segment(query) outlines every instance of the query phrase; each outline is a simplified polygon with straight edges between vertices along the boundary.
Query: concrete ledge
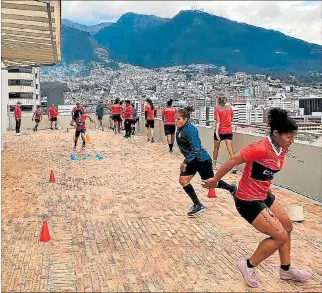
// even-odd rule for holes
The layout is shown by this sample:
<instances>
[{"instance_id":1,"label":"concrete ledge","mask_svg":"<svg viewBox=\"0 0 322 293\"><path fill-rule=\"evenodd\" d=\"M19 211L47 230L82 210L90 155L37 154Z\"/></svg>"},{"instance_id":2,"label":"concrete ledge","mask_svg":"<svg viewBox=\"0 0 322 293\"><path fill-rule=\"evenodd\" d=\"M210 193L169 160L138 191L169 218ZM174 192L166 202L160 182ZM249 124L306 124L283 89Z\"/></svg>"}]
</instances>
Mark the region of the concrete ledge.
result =
<instances>
[{"instance_id":1,"label":"concrete ledge","mask_svg":"<svg viewBox=\"0 0 322 293\"><path fill-rule=\"evenodd\" d=\"M283 171L277 174L273 183L315 200L322 202L322 148L317 146L299 143L294 143L290 150L306 163L299 162L294 159L287 157ZM234 132L233 147L236 152L251 143L258 140L262 137L258 134L249 134ZM213 149L213 129L208 127L198 126L199 134L203 145L212 156ZM154 136L157 141L166 142L166 138L164 134L162 119L156 119L155 122ZM31 114L22 116L22 129L30 129L35 125L31 118ZM69 124L71 120L71 116L59 116L58 122L62 129L72 128ZM136 126L137 131L142 135L146 135L145 120L141 116ZM224 143L222 143L219 154L218 161L221 162L228 160L228 154ZM46 114L42 119L39 129L45 129L49 127L49 123ZM109 115L105 115L103 119L103 127L109 126ZM11 129L14 129L15 122L12 116L10 117ZM90 116L96 120L95 114ZM239 166L239 170L243 170L243 166ZM94 127L88 124L89 128Z\"/></svg>"},{"instance_id":2,"label":"concrete ledge","mask_svg":"<svg viewBox=\"0 0 322 293\"><path fill-rule=\"evenodd\" d=\"M291 148L291 151L306 163L301 163L294 159L286 157L284 169L275 176L274 183L275 184L298 193L312 199L322 202L322 148L317 146L299 143L294 143ZM235 152L237 152L245 146L262 138L259 134L249 134L234 132L233 147ZM213 148L213 129L209 127L197 126L199 133L203 145L212 156ZM154 133L155 137L158 141L166 142L166 138L163 131L163 122L159 119L155 119L155 129ZM221 145L218 160L220 162L225 162L229 157L224 141ZM139 132L144 135L146 131L143 118L141 116L139 124ZM243 166L239 166L239 170L242 171Z\"/></svg>"}]
</instances>

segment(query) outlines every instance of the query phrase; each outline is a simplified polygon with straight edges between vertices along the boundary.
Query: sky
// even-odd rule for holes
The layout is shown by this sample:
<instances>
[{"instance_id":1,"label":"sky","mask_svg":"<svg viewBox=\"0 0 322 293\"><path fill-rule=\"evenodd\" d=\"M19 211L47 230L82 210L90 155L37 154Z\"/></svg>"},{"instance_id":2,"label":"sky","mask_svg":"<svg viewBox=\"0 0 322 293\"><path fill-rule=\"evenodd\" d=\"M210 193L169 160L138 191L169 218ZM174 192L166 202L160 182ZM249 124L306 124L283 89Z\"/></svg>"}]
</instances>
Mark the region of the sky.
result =
<instances>
[{"instance_id":1,"label":"sky","mask_svg":"<svg viewBox=\"0 0 322 293\"><path fill-rule=\"evenodd\" d=\"M205 12L224 17L232 20L279 31L285 34L308 42L322 45L322 1L70 1L62 0L62 17L86 25L92 25L110 21L115 22L123 14L129 12L133 12L141 14L152 14L161 17L171 18L181 11L191 9L192 6L196 6Z\"/></svg>"}]
</instances>

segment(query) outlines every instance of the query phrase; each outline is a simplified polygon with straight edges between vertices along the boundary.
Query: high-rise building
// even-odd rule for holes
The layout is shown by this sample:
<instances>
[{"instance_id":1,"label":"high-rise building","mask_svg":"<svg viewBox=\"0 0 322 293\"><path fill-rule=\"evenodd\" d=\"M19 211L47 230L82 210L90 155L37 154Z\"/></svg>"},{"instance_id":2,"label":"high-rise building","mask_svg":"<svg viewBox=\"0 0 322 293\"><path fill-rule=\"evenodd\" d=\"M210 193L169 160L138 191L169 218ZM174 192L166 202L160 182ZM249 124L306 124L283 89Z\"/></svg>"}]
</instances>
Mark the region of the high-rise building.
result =
<instances>
[{"instance_id":1,"label":"high-rise building","mask_svg":"<svg viewBox=\"0 0 322 293\"><path fill-rule=\"evenodd\" d=\"M262 107L252 107L252 106L250 102L235 102L232 104L232 108L234 112L234 122L240 124L247 124L245 125L263 123L264 119L264 112Z\"/></svg>"},{"instance_id":2,"label":"high-rise building","mask_svg":"<svg viewBox=\"0 0 322 293\"><path fill-rule=\"evenodd\" d=\"M12 67L8 69L8 85L9 99L8 103L12 111L16 105L19 100L22 110L35 110L36 106L40 104L40 73L39 67Z\"/></svg>"},{"instance_id":3,"label":"high-rise building","mask_svg":"<svg viewBox=\"0 0 322 293\"><path fill-rule=\"evenodd\" d=\"M313 111L314 112L322 113L322 97L320 97L314 96L316 97L300 98L299 101L299 108L304 108L304 115L312 115Z\"/></svg>"}]
</instances>

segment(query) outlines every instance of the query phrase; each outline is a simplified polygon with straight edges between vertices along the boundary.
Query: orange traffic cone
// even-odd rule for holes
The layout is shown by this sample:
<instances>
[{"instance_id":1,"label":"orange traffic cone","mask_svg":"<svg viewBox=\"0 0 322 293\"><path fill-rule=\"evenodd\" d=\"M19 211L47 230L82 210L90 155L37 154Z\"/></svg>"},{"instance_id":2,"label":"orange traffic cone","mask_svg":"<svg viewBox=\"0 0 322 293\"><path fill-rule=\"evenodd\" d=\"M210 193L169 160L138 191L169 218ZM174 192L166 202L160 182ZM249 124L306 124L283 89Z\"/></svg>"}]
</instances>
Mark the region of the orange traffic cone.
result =
<instances>
[{"instance_id":1,"label":"orange traffic cone","mask_svg":"<svg viewBox=\"0 0 322 293\"><path fill-rule=\"evenodd\" d=\"M50 177L50 183L55 183L55 178L53 170L51 170Z\"/></svg>"},{"instance_id":2,"label":"orange traffic cone","mask_svg":"<svg viewBox=\"0 0 322 293\"><path fill-rule=\"evenodd\" d=\"M41 242L49 242L51 239L48 228L47 222L46 219L43 223L40 239Z\"/></svg>"},{"instance_id":3,"label":"orange traffic cone","mask_svg":"<svg viewBox=\"0 0 322 293\"><path fill-rule=\"evenodd\" d=\"M208 194L208 198L216 198L217 197L215 191L215 189L213 188L209 188Z\"/></svg>"}]
</instances>

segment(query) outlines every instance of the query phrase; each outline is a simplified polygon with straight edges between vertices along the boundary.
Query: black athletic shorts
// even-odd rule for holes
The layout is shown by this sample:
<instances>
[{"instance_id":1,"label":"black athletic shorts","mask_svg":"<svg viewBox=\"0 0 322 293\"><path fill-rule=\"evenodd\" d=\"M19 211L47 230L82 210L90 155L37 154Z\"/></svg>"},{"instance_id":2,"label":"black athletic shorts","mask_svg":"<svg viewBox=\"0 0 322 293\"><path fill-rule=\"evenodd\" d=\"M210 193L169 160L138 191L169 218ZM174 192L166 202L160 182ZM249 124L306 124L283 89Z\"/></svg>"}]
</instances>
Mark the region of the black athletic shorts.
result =
<instances>
[{"instance_id":1,"label":"black athletic shorts","mask_svg":"<svg viewBox=\"0 0 322 293\"><path fill-rule=\"evenodd\" d=\"M174 125L164 125L164 131L165 135L168 135L175 134L176 128L176 126Z\"/></svg>"},{"instance_id":2,"label":"black athletic shorts","mask_svg":"<svg viewBox=\"0 0 322 293\"><path fill-rule=\"evenodd\" d=\"M263 201L257 200L253 201L249 201L238 199L235 195L234 200L235 198L235 204L236 208L239 213L244 219L250 223L252 223L261 212L266 208L270 208L272 205L275 199L275 197L272 193L268 192L266 199Z\"/></svg>"},{"instance_id":3,"label":"black athletic shorts","mask_svg":"<svg viewBox=\"0 0 322 293\"><path fill-rule=\"evenodd\" d=\"M220 140L232 140L233 138L233 134L231 133L229 134L219 134ZM217 136L216 138L216 133L214 133L214 140L218 141Z\"/></svg>"},{"instance_id":4,"label":"black athletic shorts","mask_svg":"<svg viewBox=\"0 0 322 293\"><path fill-rule=\"evenodd\" d=\"M50 118L50 121L52 122L57 121L57 117L54 117Z\"/></svg>"},{"instance_id":5,"label":"black athletic shorts","mask_svg":"<svg viewBox=\"0 0 322 293\"><path fill-rule=\"evenodd\" d=\"M111 119L114 121L118 121L118 122L122 121L120 114L113 114L112 116L111 114Z\"/></svg>"},{"instance_id":6,"label":"black athletic shorts","mask_svg":"<svg viewBox=\"0 0 322 293\"><path fill-rule=\"evenodd\" d=\"M40 119L35 119L35 122L38 123L40 122Z\"/></svg>"},{"instance_id":7,"label":"black athletic shorts","mask_svg":"<svg viewBox=\"0 0 322 293\"><path fill-rule=\"evenodd\" d=\"M154 128L154 120L146 120L146 122L145 127L148 128Z\"/></svg>"},{"instance_id":8,"label":"black athletic shorts","mask_svg":"<svg viewBox=\"0 0 322 293\"><path fill-rule=\"evenodd\" d=\"M210 159L203 161L199 161L197 158L190 163L188 163L186 167L186 171L184 172L181 171L180 176L189 176L194 175L198 172L202 180L206 180L210 178L214 177L213 167L212 164L212 160Z\"/></svg>"},{"instance_id":9,"label":"black athletic shorts","mask_svg":"<svg viewBox=\"0 0 322 293\"><path fill-rule=\"evenodd\" d=\"M97 116L98 121L99 120L102 120L103 118L103 116Z\"/></svg>"},{"instance_id":10,"label":"black athletic shorts","mask_svg":"<svg viewBox=\"0 0 322 293\"><path fill-rule=\"evenodd\" d=\"M81 133L84 133L85 135L86 129L83 129L79 131L76 130L75 135L77 137L79 137Z\"/></svg>"}]
</instances>

